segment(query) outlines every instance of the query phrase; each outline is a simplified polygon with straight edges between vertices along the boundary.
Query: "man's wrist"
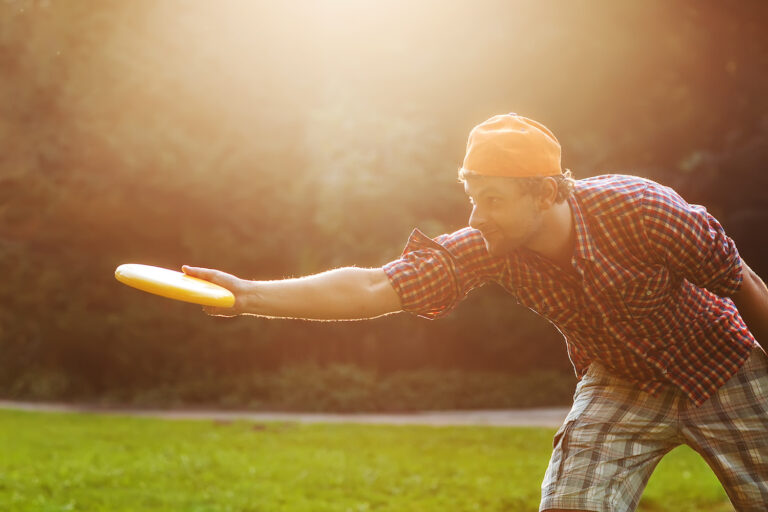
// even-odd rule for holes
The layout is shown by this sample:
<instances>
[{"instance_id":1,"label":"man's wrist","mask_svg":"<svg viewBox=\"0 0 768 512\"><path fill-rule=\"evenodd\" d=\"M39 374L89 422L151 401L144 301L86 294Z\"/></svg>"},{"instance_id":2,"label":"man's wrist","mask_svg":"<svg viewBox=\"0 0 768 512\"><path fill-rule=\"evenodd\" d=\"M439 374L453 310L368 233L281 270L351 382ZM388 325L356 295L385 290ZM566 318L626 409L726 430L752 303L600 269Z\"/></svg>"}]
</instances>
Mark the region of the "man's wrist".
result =
<instances>
[{"instance_id":1,"label":"man's wrist","mask_svg":"<svg viewBox=\"0 0 768 512\"><path fill-rule=\"evenodd\" d=\"M257 297L257 287L255 281L241 279L239 285L239 292L236 297L236 306L240 314L257 314L257 306L258 302Z\"/></svg>"}]
</instances>

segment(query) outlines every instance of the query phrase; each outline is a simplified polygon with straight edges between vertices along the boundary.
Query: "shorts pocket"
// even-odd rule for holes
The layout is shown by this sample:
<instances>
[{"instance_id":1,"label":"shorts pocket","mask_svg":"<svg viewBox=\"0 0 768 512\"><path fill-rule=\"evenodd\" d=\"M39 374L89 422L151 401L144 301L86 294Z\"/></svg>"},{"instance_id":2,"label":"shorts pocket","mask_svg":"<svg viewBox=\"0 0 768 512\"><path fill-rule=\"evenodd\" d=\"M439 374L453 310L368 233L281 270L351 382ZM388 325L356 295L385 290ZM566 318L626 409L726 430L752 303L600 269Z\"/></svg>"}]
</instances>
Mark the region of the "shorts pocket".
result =
<instances>
[{"instance_id":1,"label":"shorts pocket","mask_svg":"<svg viewBox=\"0 0 768 512\"><path fill-rule=\"evenodd\" d=\"M562 476L564 461L567 460L570 441L570 434L573 427L574 421L570 420L565 422L556 433L553 439L553 462L557 464L557 468L553 471L555 480L559 480Z\"/></svg>"},{"instance_id":2,"label":"shorts pocket","mask_svg":"<svg viewBox=\"0 0 768 512\"><path fill-rule=\"evenodd\" d=\"M551 456L542 484L542 496L550 495L556 491L561 483L564 471L568 449L570 434L572 428L573 420L567 420L560 426L553 439L553 450Z\"/></svg>"}]
</instances>

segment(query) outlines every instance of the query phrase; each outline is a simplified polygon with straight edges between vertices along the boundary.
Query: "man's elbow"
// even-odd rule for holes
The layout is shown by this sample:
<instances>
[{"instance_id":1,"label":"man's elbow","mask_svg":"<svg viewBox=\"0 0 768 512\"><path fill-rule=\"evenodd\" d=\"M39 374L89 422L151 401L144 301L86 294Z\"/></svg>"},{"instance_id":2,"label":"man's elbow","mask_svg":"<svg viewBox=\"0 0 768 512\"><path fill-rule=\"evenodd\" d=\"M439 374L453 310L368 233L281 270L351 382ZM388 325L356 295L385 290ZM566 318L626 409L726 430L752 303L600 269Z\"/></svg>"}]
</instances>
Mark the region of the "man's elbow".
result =
<instances>
[{"instance_id":1,"label":"man's elbow","mask_svg":"<svg viewBox=\"0 0 768 512\"><path fill-rule=\"evenodd\" d=\"M400 298L391 283L387 275L381 268L377 269L369 269L367 291L368 289L368 308L371 312L373 316L379 316L391 313L399 312L403 310Z\"/></svg>"}]
</instances>

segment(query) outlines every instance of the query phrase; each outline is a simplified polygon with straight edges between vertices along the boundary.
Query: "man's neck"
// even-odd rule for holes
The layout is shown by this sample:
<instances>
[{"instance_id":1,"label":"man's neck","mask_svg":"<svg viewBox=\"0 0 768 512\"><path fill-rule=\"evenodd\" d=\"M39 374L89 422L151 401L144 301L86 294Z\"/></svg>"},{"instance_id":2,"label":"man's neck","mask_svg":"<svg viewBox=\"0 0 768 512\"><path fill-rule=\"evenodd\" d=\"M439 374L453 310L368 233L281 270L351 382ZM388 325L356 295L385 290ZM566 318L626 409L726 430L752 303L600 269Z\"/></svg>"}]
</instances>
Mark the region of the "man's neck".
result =
<instances>
[{"instance_id":1,"label":"man's neck","mask_svg":"<svg viewBox=\"0 0 768 512\"><path fill-rule=\"evenodd\" d=\"M576 241L575 227L572 212L568 201L553 204L551 209L545 212L539 236L527 247L537 252L557 263L564 268L570 267Z\"/></svg>"}]
</instances>

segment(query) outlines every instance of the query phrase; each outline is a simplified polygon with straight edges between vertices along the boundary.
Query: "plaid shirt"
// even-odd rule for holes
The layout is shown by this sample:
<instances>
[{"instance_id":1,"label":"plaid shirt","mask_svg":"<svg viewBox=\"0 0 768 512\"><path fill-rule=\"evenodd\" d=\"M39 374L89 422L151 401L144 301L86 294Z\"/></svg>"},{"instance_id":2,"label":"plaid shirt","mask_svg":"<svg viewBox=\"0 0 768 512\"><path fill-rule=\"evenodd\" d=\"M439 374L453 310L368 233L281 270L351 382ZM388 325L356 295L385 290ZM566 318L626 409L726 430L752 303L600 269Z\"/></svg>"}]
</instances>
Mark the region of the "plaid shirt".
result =
<instances>
[{"instance_id":1,"label":"plaid shirt","mask_svg":"<svg viewBox=\"0 0 768 512\"><path fill-rule=\"evenodd\" d=\"M701 206L688 204L673 190L646 179L619 175L606 175L577 181L569 201L575 225L576 245L569 270L530 250L522 248L504 257L490 257L479 231L467 228L431 239L415 229L400 259L382 267L402 300L403 309L433 320L450 312L473 288L496 281L524 305L550 320L563 333L578 379L584 375L592 361L597 361L614 373L637 384L641 389L655 395L670 384L682 390L696 405L701 405L738 371L756 344L730 297L740 287L742 264L735 245L715 218Z\"/></svg>"}]
</instances>

